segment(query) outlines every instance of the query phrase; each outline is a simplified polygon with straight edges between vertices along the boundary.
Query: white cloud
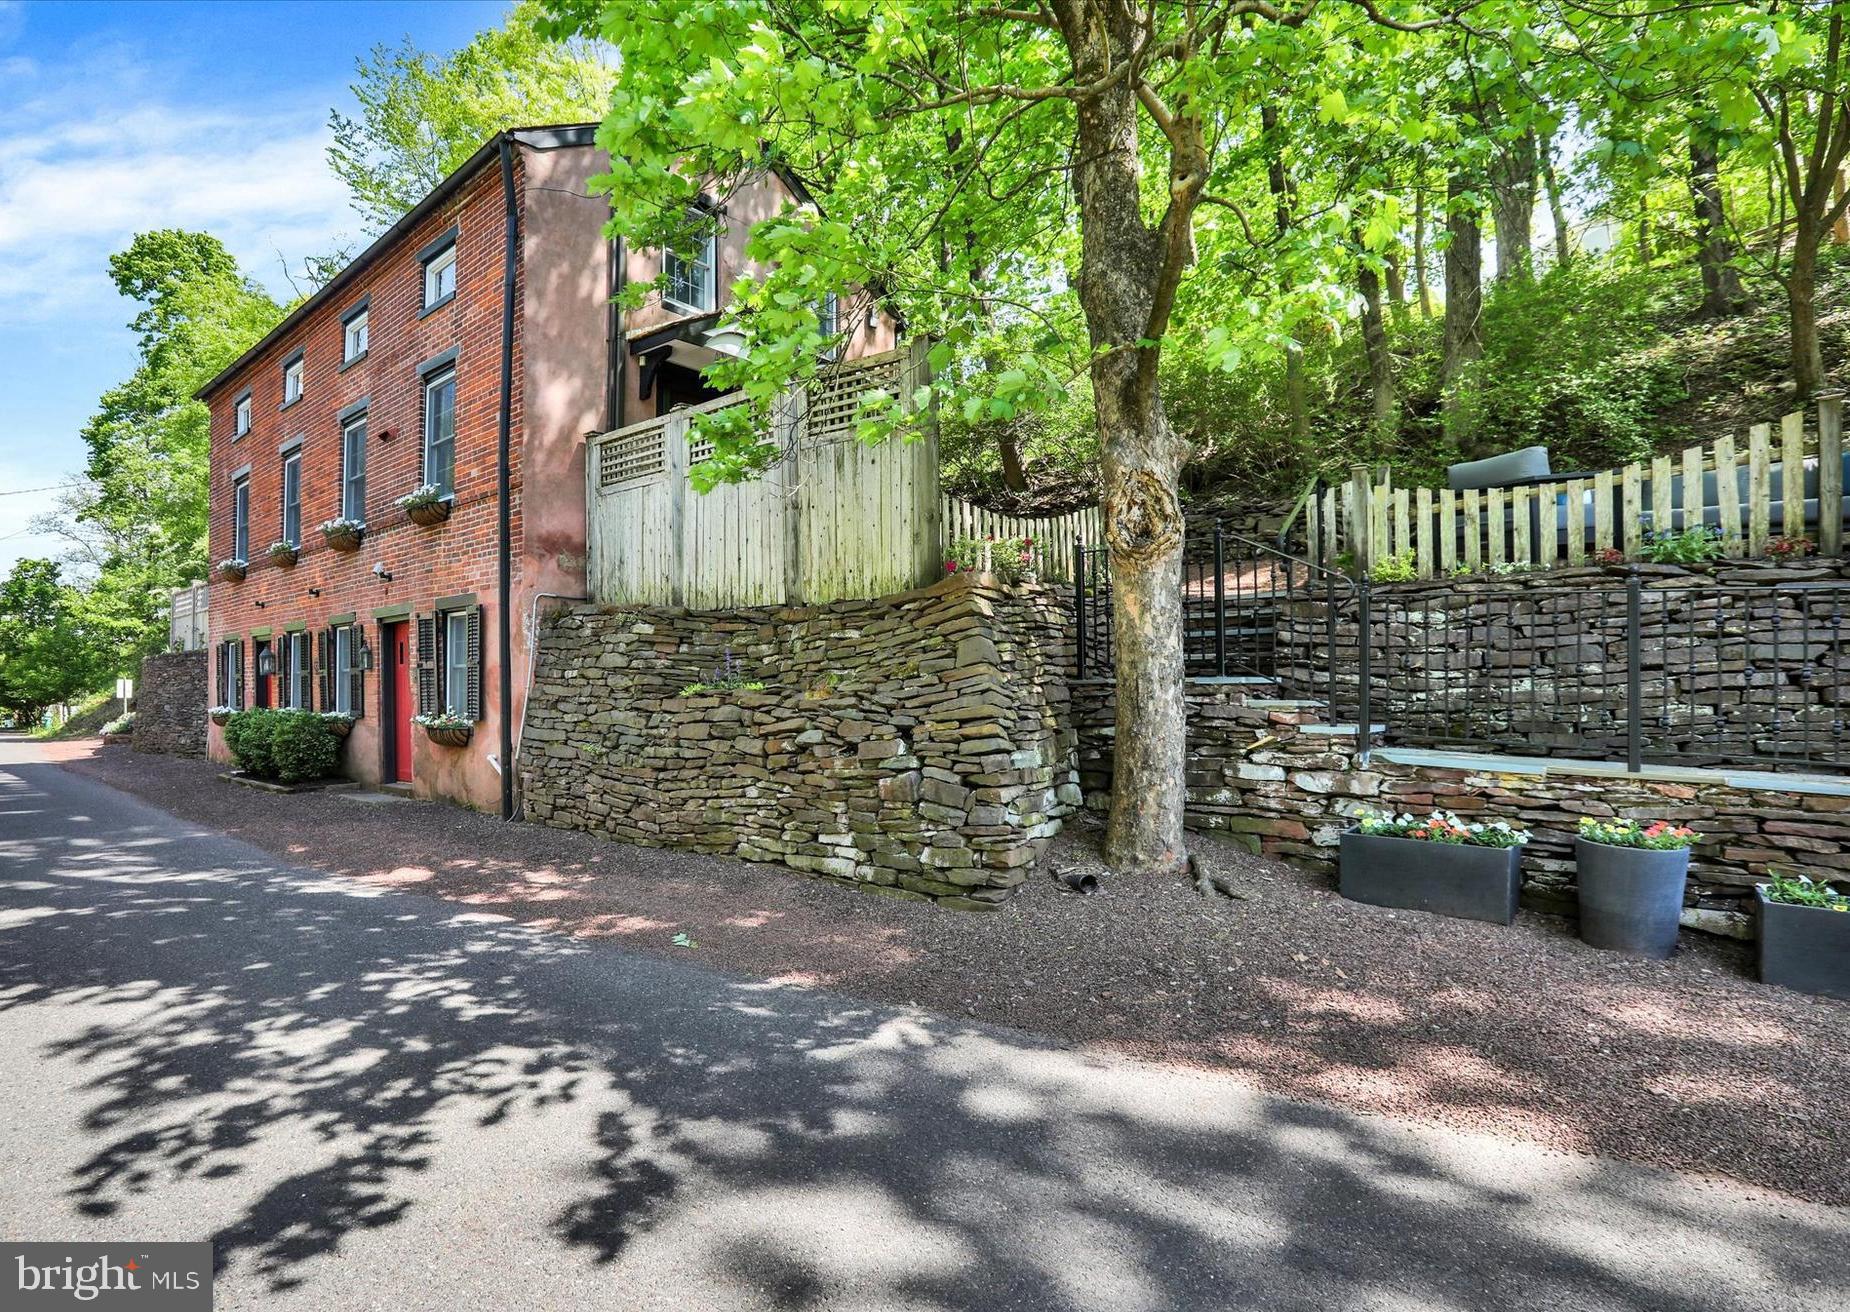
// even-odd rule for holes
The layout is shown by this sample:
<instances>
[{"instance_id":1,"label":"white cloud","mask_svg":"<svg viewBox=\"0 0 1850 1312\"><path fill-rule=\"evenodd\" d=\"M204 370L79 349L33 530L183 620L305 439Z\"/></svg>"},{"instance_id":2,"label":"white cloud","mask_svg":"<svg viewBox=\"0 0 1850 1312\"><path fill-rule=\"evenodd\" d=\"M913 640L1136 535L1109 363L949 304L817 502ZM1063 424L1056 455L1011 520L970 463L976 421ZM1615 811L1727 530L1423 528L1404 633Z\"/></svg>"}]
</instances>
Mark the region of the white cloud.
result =
<instances>
[{"instance_id":1,"label":"white cloud","mask_svg":"<svg viewBox=\"0 0 1850 1312\"><path fill-rule=\"evenodd\" d=\"M43 124L12 135L0 130L0 314L15 322L40 322L104 304L125 318L107 279L107 258L138 232L162 226L212 230L254 273L275 282L278 248L293 259L328 246L354 226L343 189L323 163L328 134L316 111L249 118L145 104L132 106L111 126L71 121Z\"/></svg>"}]
</instances>

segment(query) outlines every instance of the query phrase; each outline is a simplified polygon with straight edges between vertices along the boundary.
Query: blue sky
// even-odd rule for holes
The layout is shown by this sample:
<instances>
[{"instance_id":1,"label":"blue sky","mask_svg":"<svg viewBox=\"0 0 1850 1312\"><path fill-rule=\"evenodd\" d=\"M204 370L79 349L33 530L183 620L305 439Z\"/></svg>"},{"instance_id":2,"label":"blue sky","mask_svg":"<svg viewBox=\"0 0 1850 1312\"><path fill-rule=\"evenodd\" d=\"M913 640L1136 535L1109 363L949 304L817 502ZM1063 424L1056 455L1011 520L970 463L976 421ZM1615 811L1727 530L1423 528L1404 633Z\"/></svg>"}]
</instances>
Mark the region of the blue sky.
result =
<instances>
[{"instance_id":1,"label":"blue sky","mask_svg":"<svg viewBox=\"0 0 1850 1312\"><path fill-rule=\"evenodd\" d=\"M26 491L67 481L85 460L78 432L101 392L133 370L134 340L126 325L134 310L107 281L107 259L138 231L163 227L201 228L219 236L254 276L284 295L283 265L361 235L362 227L324 161L329 110L349 110L354 61L373 45L410 37L424 49L448 51L501 19L506 0L321 3L59 3L0 0L0 399L0 574L22 555L57 555L60 546L27 528L55 494Z\"/></svg>"}]
</instances>

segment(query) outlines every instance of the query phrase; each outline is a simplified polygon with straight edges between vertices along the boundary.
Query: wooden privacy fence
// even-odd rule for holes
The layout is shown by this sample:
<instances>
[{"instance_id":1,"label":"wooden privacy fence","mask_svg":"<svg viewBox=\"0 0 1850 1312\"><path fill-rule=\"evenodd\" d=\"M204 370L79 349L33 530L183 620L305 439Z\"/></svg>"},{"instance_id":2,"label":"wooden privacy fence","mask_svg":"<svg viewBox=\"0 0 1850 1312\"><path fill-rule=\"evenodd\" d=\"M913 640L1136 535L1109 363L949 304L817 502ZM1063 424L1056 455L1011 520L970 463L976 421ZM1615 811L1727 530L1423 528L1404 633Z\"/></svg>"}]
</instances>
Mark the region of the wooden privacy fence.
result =
<instances>
[{"instance_id":1,"label":"wooden privacy fence","mask_svg":"<svg viewBox=\"0 0 1850 1312\"><path fill-rule=\"evenodd\" d=\"M208 629L208 585L204 582L195 582L185 587L170 591L168 611L169 625L169 650L198 650L206 646Z\"/></svg>"},{"instance_id":2,"label":"wooden privacy fence","mask_svg":"<svg viewBox=\"0 0 1850 1312\"><path fill-rule=\"evenodd\" d=\"M711 609L829 601L892 594L930 582L942 571L937 522L940 499L936 435L866 445L857 439L855 417L863 398L874 391L908 400L927 375L922 339L906 349L844 363L783 400L768 439L785 453L760 479L698 493L689 482L689 469L711 451L686 439L693 417L735 403L725 399L658 417L589 440L587 455L588 576L592 599L605 604L633 603Z\"/></svg>"},{"instance_id":3,"label":"wooden privacy fence","mask_svg":"<svg viewBox=\"0 0 1850 1312\"><path fill-rule=\"evenodd\" d=\"M1755 424L1740 444L1733 435L1620 469L1482 490L1394 488L1386 475L1374 480L1367 466L1356 466L1345 484L1324 488L1307 506L1306 528L1313 555L1332 563L1345 556L1362 572L1402 557L1418 578L1500 569L1572 566L1614 551L1627 560L1640 559L1647 535L1706 525L1718 531L1730 556L1764 557L1777 536L1809 536L1823 555L1842 554L1845 480L1841 397L1819 401L1811 433L1802 412L1786 414L1779 425Z\"/></svg>"},{"instance_id":4,"label":"wooden privacy fence","mask_svg":"<svg viewBox=\"0 0 1850 1312\"><path fill-rule=\"evenodd\" d=\"M945 497L941 510L944 556L947 560L959 541L983 542L1005 539L1032 539L1032 555L1040 578L1052 582L1071 582L1075 541L1096 545L1104 542L1102 510L1099 506L1084 507L1057 515L1030 517L1014 516L994 512L953 497Z\"/></svg>"}]
</instances>

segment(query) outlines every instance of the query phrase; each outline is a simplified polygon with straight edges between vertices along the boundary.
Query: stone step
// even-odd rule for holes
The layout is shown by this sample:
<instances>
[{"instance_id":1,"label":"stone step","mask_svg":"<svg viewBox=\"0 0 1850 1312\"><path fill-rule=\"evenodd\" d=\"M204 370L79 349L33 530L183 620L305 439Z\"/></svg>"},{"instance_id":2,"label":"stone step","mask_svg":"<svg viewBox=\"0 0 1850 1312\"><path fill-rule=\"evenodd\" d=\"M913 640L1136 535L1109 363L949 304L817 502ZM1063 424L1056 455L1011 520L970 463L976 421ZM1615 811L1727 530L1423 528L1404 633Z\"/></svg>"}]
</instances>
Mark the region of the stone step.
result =
<instances>
[{"instance_id":1,"label":"stone step","mask_svg":"<svg viewBox=\"0 0 1850 1312\"><path fill-rule=\"evenodd\" d=\"M1328 704L1320 699L1258 698L1248 698L1245 704L1255 709L1298 711L1322 709Z\"/></svg>"}]
</instances>

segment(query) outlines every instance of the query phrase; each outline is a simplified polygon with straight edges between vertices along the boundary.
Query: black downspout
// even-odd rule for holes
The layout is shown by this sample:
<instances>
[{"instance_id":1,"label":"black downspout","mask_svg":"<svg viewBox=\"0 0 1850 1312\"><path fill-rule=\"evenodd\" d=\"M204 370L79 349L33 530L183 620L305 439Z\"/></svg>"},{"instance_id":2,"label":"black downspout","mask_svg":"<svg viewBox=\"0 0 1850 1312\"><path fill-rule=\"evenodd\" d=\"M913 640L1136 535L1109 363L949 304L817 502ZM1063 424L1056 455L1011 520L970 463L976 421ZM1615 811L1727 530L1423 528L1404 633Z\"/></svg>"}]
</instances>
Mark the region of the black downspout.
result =
<instances>
[{"instance_id":1,"label":"black downspout","mask_svg":"<svg viewBox=\"0 0 1850 1312\"><path fill-rule=\"evenodd\" d=\"M515 192L511 136L503 132L498 150L505 205L505 237L499 403L497 431L498 547L498 610L500 813L504 821L513 817L513 682L511 664L511 536L510 469L513 353L518 244L518 207Z\"/></svg>"}]
</instances>

